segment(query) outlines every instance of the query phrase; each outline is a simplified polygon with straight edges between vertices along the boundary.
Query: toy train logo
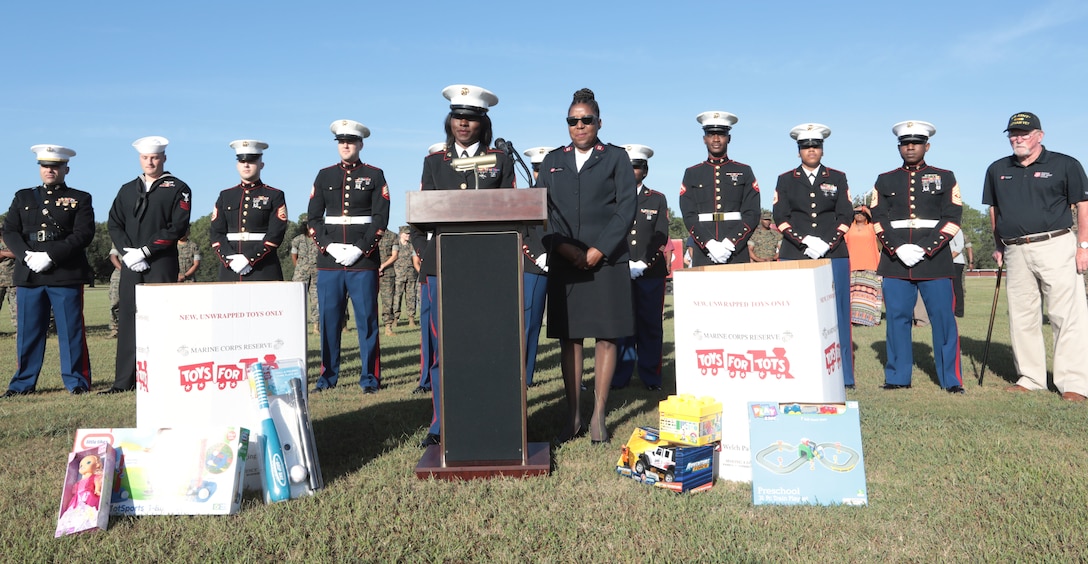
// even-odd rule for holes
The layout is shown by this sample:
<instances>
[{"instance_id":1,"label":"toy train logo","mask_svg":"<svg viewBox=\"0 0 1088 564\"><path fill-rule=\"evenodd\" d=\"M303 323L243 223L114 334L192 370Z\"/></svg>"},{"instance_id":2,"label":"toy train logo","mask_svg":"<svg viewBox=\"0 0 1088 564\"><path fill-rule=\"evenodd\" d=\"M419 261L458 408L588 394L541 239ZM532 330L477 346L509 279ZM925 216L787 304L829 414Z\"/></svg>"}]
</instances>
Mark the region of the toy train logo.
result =
<instances>
[{"instance_id":1,"label":"toy train logo","mask_svg":"<svg viewBox=\"0 0 1088 564\"><path fill-rule=\"evenodd\" d=\"M717 376L719 371L725 371L731 379L743 379L753 376L763 380L772 376L776 379L795 379L790 372L790 363L784 347L775 347L769 353L765 350L749 350L744 353L726 353L724 349L708 349L696 350L697 364L700 374Z\"/></svg>"}]
</instances>

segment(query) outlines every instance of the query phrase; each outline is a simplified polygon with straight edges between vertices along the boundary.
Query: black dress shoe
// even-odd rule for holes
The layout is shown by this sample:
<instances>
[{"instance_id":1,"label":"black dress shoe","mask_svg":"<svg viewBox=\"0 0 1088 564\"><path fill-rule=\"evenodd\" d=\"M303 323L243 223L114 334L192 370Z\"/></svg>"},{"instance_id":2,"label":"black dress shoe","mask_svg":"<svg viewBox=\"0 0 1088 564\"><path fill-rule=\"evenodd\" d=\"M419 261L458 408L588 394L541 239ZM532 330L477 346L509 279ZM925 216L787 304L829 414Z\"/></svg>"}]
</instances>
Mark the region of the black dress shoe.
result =
<instances>
[{"instance_id":1,"label":"black dress shoe","mask_svg":"<svg viewBox=\"0 0 1088 564\"><path fill-rule=\"evenodd\" d=\"M646 390L651 391L660 391L662 390L662 386L660 385L646 385Z\"/></svg>"},{"instance_id":2,"label":"black dress shoe","mask_svg":"<svg viewBox=\"0 0 1088 564\"><path fill-rule=\"evenodd\" d=\"M911 385L902 385L885 383L885 384L881 386L881 389L888 390L908 389L911 388Z\"/></svg>"},{"instance_id":3,"label":"black dress shoe","mask_svg":"<svg viewBox=\"0 0 1088 564\"><path fill-rule=\"evenodd\" d=\"M373 394L377 393L379 387L375 386L364 386L363 389L363 393L366 394Z\"/></svg>"},{"instance_id":4,"label":"black dress shoe","mask_svg":"<svg viewBox=\"0 0 1088 564\"><path fill-rule=\"evenodd\" d=\"M951 394L965 394L965 389L959 385L950 387L945 390Z\"/></svg>"},{"instance_id":5,"label":"black dress shoe","mask_svg":"<svg viewBox=\"0 0 1088 564\"><path fill-rule=\"evenodd\" d=\"M851 385L845 385L845 389L849 390L853 390L855 389L855 385L853 384L849 384Z\"/></svg>"},{"instance_id":6,"label":"black dress shoe","mask_svg":"<svg viewBox=\"0 0 1088 564\"><path fill-rule=\"evenodd\" d=\"M80 395L88 393L88 389L86 387L82 386L77 386L77 387L71 390L70 389L70 394L73 395Z\"/></svg>"},{"instance_id":7,"label":"black dress shoe","mask_svg":"<svg viewBox=\"0 0 1088 564\"><path fill-rule=\"evenodd\" d=\"M104 391L98 392L98 395L109 395L128 392L133 390L128 390L112 387Z\"/></svg>"},{"instance_id":8,"label":"black dress shoe","mask_svg":"<svg viewBox=\"0 0 1088 564\"><path fill-rule=\"evenodd\" d=\"M414 395L419 394L423 394L432 392L430 387L421 386L417 386L411 393Z\"/></svg>"},{"instance_id":9,"label":"black dress shoe","mask_svg":"<svg viewBox=\"0 0 1088 564\"><path fill-rule=\"evenodd\" d=\"M441 439L440 434L428 433L423 440L419 443L420 448L426 449L428 447L432 445L441 445Z\"/></svg>"},{"instance_id":10,"label":"black dress shoe","mask_svg":"<svg viewBox=\"0 0 1088 564\"><path fill-rule=\"evenodd\" d=\"M311 393L319 393L332 389L331 387L323 387L315 386L311 391Z\"/></svg>"},{"instance_id":11,"label":"black dress shoe","mask_svg":"<svg viewBox=\"0 0 1088 564\"><path fill-rule=\"evenodd\" d=\"M581 390L585 391L589 389L588 388L585 383L580 383L579 385Z\"/></svg>"},{"instance_id":12,"label":"black dress shoe","mask_svg":"<svg viewBox=\"0 0 1088 564\"><path fill-rule=\"evenodd\" d=\"M18 391L9 389L0 397L7 398L24 395L28 395L34 392L30 391Z\"/></svg>"}]
</instances>

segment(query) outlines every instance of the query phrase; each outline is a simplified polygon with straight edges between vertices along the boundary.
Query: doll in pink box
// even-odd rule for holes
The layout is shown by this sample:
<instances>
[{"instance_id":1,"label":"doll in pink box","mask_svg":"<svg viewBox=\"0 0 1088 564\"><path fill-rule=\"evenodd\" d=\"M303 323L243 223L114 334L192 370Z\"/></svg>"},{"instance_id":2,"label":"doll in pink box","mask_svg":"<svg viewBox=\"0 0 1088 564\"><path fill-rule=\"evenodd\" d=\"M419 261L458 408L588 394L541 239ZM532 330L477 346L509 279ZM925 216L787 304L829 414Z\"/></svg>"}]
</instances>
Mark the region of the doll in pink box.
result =
<instances>
[{"instance_id":1,"label":"doll in pink box","mask_svg":"<svg viewBox=\"0 0 1088 564\"><path fill-rule=\"evenodd\" d=\"M72 488L72 495L59 518L56 533L57 537L91 528L96 526L102 491L103 475L103 466L99 455L85 455L80 461L78 471L81 477Z\"/></svg>"}]
</instances>

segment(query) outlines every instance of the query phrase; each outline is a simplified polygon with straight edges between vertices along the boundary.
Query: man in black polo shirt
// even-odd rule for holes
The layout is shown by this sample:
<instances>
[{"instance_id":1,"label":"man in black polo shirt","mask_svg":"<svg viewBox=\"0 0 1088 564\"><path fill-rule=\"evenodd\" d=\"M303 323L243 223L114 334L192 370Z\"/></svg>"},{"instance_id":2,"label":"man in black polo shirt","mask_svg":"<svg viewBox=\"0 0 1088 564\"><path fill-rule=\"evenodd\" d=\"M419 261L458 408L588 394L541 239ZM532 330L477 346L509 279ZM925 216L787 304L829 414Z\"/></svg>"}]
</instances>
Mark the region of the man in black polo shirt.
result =
<instances>
[{"instance_id":1,"label":"man in black polo shirt","mask_svg":"<svg viewBox=\"0 0 1088 564\"><path fill-rule=\"evenodd\" d=\"M1008 273L1007 291L1011 340L1019 381L1005 390L1017 393L1047 389L1045 344L1043 339L1041 306L1044 297L1054 337L1053 381L1065 400L1081 402L1088 394L1088 367L1079 357L1079 350L1088 340L1088 309L1083 278L1077 274L1088 270L1088 179L1081 164L1075 158L1047 150L1042 144L1044 136L1039 119L1034 113L1022 112L1011 116L1006 131L1014 154L991 163L986 173L983 190L983 203L988 205L996 244L994 257L998 264L1005 263ZM1077 205L1078 222L1074 233L1071 205Z\"/></svg>"}]
</instances>

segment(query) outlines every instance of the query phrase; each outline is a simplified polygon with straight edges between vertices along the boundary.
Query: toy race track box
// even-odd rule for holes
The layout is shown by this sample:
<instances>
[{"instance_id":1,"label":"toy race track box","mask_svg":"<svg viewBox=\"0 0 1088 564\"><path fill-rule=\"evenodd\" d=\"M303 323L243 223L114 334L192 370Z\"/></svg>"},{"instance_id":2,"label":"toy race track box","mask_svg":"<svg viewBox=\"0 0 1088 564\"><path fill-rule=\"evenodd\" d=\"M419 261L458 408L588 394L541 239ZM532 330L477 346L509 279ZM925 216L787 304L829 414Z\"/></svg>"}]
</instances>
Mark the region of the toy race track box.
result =
<instances>
[{"instance_id":1,"label":"toy race track box","mask_svg":"<svg viewBox=\"0 0 1088 564\"><path fill-rule=\"evenodd\" d=\"M678 492L696 492L708 490L713 486L715 476L716 444L700 446L686 446L673 444L661 439L657 429L650 427L639 427L634 430L629 440L622 448L616 469L619 474L644 483Z\"/></svg>"},{"instance_id":2,"label":"toy race track box","mask_svg":"<svg viewBox=\"0 0 1088 564\"><path fill-rule=\"evenodd\" d=\"M172 429L79 429L76 434L74 451L105 444L113 446L116 452L117 462L113 480L110 513L114 515L175 515L232 514L238 511L242 496L241 486L249 442L249 430L238 427L193 427Z\"/></svg>"},{"instance_id":3,"label":"toy race track box","mask_svg":"<svg viewBox=\"0 0 1088 564\"><path fill-rule=\"evenodd\" d=\"M107 529L111 503L110 488L113 482L116 458L113 447L108 444L101 444L92 448L71 452L68 456L67 468L58 515L58 523L55 533L56 537L88 531Z\"/></svg>"},{"instance_id":4,"label":"toy race track box","mask_svg":"<svg viewBox=\"0 0 1088 564\"><path fill-rule=\"evenodd\" d=\"M701 397L697 398L693 395L684 394L670 396L659 403L659 425L660 437L664 440L679 444L694 446L702 446L720 441L722 437L721 417L722 413L722 404L710 397Z\"/></svg>"},{"instance_id":5,"label":"toy race track box","mask_svg":"<svg viewBox=\"0 0 1088 564\"><path fill-rule=\"evenodd\" d=\"M858 406L856 400L843 403L803 403L749 402L748 407L752 460L752 504L803 505L867 505L867 496Z\"/></svg>"}]
</instances>

